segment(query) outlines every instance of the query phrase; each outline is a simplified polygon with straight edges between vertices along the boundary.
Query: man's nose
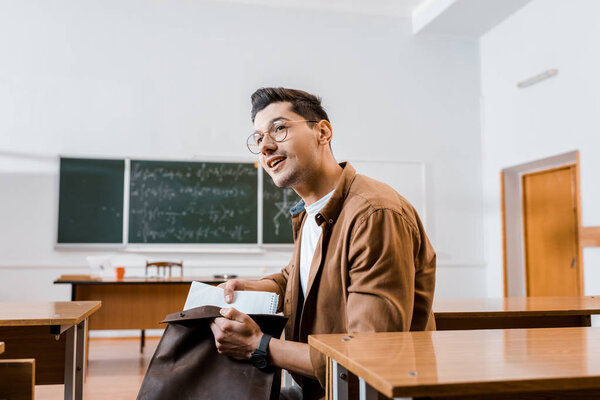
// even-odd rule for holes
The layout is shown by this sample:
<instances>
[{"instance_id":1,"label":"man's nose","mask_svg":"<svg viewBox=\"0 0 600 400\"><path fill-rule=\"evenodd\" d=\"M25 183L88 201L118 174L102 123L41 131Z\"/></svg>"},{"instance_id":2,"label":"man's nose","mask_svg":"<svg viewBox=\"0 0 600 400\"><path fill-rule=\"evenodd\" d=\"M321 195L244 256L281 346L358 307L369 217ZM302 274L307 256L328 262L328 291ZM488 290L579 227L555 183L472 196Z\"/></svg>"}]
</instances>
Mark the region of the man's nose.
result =
<instances>
[{"instance_id":1,"label":"man's nose","mask_svg":"<svg viewBox=\"0 0 600 400\"><path fill-rule=\"evenodd\" d=\"M260 152L263 154L267 154L273 152L277 147L277 142L270 136L272 135L265 135L259 148Z\"/></svg>"}]
</instances>

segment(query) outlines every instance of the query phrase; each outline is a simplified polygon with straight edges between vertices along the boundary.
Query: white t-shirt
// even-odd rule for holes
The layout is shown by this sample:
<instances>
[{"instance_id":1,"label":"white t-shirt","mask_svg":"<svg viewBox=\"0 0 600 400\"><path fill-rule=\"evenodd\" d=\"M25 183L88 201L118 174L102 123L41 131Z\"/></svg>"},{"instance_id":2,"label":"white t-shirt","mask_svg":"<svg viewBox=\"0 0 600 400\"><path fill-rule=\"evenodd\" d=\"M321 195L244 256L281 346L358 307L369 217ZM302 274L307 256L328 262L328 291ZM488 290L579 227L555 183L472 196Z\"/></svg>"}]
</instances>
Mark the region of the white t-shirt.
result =
<instances>
[{"instance_id":1,"label":"white t-shirt","mask_svg":"<svg viewBox=\"0 0 600 400\"><path fill-rule=\"evenodd\" d=\"M335 191L332 191L311 205L305 207L307 214L302 231L300 254L300 280L301 286L304 296L306 296L306 292L311 264L314 257L315 250L323 229L316 223L316 216L323 208L332 196Z\"/></svg>"}]
</instances>

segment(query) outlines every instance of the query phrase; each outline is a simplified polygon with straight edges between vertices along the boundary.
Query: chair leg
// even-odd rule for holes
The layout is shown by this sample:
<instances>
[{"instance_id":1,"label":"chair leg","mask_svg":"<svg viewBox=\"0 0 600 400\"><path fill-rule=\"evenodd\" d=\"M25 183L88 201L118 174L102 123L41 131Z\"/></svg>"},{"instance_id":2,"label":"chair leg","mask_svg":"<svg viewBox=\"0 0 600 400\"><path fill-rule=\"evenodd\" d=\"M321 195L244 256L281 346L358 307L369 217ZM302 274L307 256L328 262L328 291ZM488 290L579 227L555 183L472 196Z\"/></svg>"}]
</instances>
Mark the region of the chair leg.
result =
<instances>
[{"instance_id":1,"label":"chair leg","mask_svg":"<svg viewBox=\"0 0 600 400\"><path fill-rule=\"evenodd\" d=\"M141 330L141 340L140 353L143 353L143 351L145 344L145 330Z\"/></svg>"}]
</instances>

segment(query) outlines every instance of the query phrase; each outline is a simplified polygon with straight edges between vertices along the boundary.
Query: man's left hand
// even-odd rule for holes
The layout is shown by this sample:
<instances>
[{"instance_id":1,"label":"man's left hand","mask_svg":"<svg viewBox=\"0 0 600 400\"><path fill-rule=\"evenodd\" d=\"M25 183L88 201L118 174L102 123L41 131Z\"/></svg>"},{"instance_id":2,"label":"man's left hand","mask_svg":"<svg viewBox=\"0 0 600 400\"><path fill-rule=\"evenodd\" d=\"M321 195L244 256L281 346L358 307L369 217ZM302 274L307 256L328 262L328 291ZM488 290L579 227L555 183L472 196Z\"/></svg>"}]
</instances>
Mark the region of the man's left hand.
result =
<instances>
[{"instance_id":1,"label":"man's left hand","mask_svg":"<svg viewBox=\"0 0 600 400\"><path fill-rule=\"evenodd\" d=\"M252 318L234 308L224 308L220 310L222 317L216 318L209 324L215 339L215 343L219 354L227 355L239 360L245 360L249 359L253 351L259 346L260 340L263 334L260 328Z\"/></svg>"}]
</instances>

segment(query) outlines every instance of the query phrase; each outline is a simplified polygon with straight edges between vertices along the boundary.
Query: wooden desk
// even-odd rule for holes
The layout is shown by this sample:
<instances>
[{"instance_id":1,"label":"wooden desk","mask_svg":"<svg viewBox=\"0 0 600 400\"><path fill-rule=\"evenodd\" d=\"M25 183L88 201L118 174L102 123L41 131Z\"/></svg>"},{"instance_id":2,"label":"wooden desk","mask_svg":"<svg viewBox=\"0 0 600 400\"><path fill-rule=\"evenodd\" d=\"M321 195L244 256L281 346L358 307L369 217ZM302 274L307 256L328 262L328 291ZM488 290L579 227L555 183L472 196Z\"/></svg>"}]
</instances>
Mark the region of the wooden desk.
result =
<instances>
[{"instance_id":1,"label":"wooden desk","mask_svg":"<svg viewBox=\"0 0 600 400\"><path fill-rule=\"evenodd\" d=\"M81 399L83 389L85 340L85 334L87 323L87 318L101 307L101 301L88 301L84 302L0 302L0 336L6 344L6 350L0 357L6 359L35 358L35 384L65 384L65 399Z\"/></svg>"},{"instance_id":2,"label":"wooden desk","mask_svg":"<svg viewBox=\"0 0 600 400\"><path fill-rule=\"evenodd\" d=\"M102 309L89 320L89 330L138 329L164 329L164 325L159 323L168 314L182 310L192 281L198 281L209 284L220 284L225 280L202 277L173 277L171 278L127 278L122 280L110 279L104 279L97 281L70 281L56 280L54 284L71 284L71 301L102 300Z\"/></svg>"},{"instance_id":3,"label":"wooden desk","mask_svg":"<svg viewBox=\"0 0 600 400\"><path fill-rule=\"evenodd\" d=\"M345 334L317 335L309 336L309 344L332 360L330 369L333 373L332 386L334 399L347 399L353 377L358 376L361 399L377 399L378 392L387 397L425 397L451 399L482 399L560 398L583 399L600 398L600 328L547 328L535 329L376 333L354 334L350 337Z\"/></svg>"},{"instance_id":4,"label":"wooden desk","mask_svg":"<svg viewBox=\"0 0 600 400\"><path fill-rule=\"evenodd\" d=\"M544 297L461 299L438 299L434 300L433 308L436 321L437 330L495 329L526 328L560 327L591 326L591 315L600 313L600 296L578 296L576 297Z\"/></svg>"}]
</instances>

